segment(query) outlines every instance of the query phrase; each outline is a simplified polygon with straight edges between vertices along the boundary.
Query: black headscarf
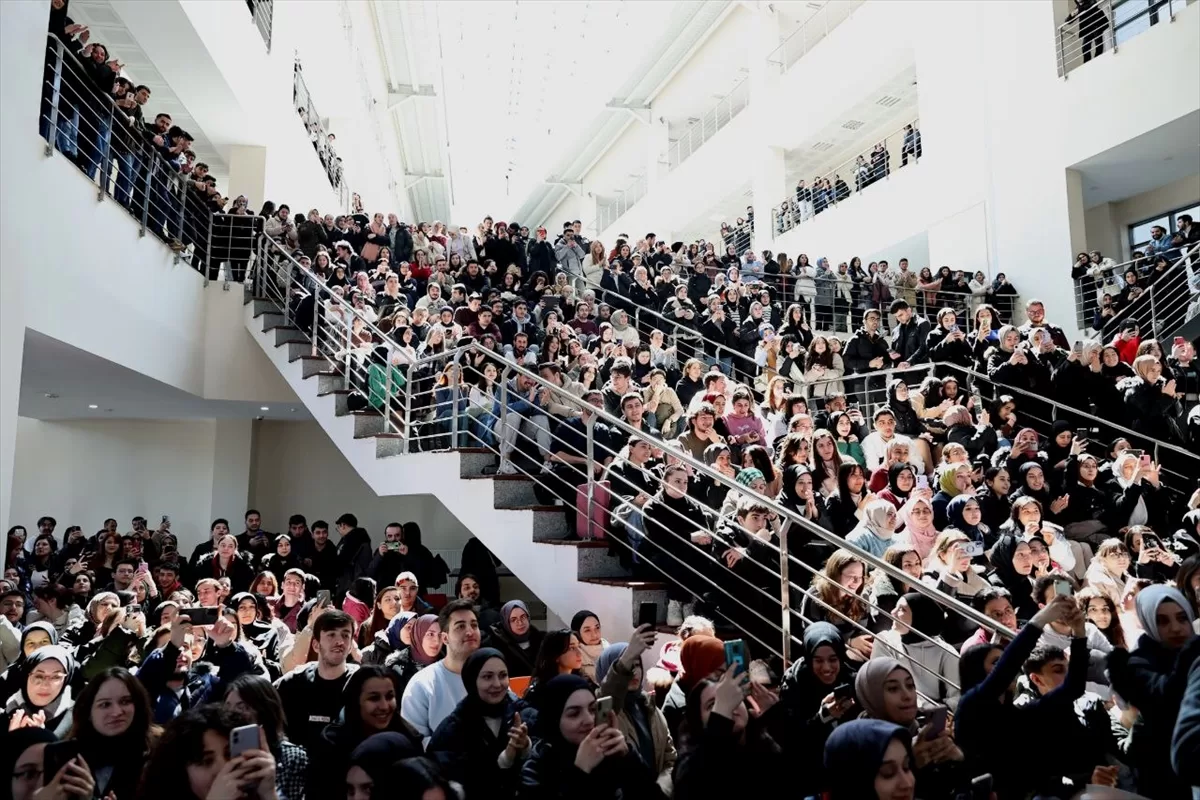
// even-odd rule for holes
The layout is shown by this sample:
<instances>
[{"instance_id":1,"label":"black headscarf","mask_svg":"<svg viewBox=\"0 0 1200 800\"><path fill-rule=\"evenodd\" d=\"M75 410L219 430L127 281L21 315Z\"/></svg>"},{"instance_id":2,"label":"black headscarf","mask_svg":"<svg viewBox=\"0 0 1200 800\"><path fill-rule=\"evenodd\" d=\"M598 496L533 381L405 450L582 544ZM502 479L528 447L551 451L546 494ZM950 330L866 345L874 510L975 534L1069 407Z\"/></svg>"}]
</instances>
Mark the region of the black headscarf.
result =
<instances>
[{"instance_id":1,"label":"black headscarf","mask_svg":"<svg viewBox=\"0 0 1200 800\"><path fill-rule=\"evenodd\" d=\"M1061 419L1053 421L1051 435L1046 446L1047 462L1051 467L1068 458L1071 448L1071 441L1065 447L1057 444L1056 439L1059 434L1066 431L1074 432L1076 425L1066 420Z\"/></svg>"},{"instance_id":2,"label":"black headscarf","mask_svg":"<svg viewBox=\"0 0 1200 800\"><path fill-rule=\"evenodd\" d=\"M7 731L0 735L0 741L3 745L0 749L0 773L6 793L11 785L12 778L16 765L27 749L39 744L48 744L57 741L56 736L51 732L39 727L24 727L11 731Z\"/></svg>"},{"instance_id":3,"label":"black headscarf","mask_svg":"<svg viewBox=\"0 0 1200 800\"><path fill-rule=\"evenodd\" d=\"M487 703L479 696L477 684L478 677L487 661L494 658L499 660L507 666L502 653L494 648L483 647L471 653L465 661L461 671L461 677L466 693L464 707L487 717L501 717L508 706L507 702L496 704Z\"/></svg>"},{"instance_id":4,"label":"black headscarf","mask_svg":"<svg viewBox=\"0 0 1200 800\"><path fill-rule=\"evenodd\" d=\"M915 469L909 464L905 462L900 462L890 466L888 470L888 486L892 494L901 501L907 500L911 490L906 491L899 488L898 483L898 475L904 472L908 472L914 475L914 489L915 487Z\"/></svg>"},{"instance_id":5,"label":"black headscarf","mask_svg":"<svg viewBox=\"0 0 1200 800\"><path fill-rule=\"evenodd\" d=\"M802 513L806 507L806 503L798 494L795 489L795 485L801 475L811 472L804 464L789 464L782 471L782 481L777 501L786 509Z\"/></svg>"},{"instance_id":6,"label":"black headscarf","mask_svg":"<svg viewBox=\"0 0 1200 800\"><path fill-rule=\"evenodd\" d=\"M987 655L993 650L1004 648L999 644L985 643L973 645L962 653L959 660L959 675L961 687L961 693L964 695L970 690L981 684L988 674L985 665Z\"/></svg>"},{"instance_id":7,"label":"black headscarf","mask_svg":"<svg viewBox=\"0 0 1200 800\"><path fill-rule=\"evenodd\" d=\"M787 670L784 680L790 706L815 714L820 703L838 684L853 681L846 667L844 639L833 623L817 622L806 627L803 637L804 655ZM822 646L830 646L837 655L841 668L832 685L820 681L812 671L813 654Z\"/></svg>"},{"instance_id":8,"label":"black headscarf","mask_svg":"<svg viewBox=\"0 0 1200 800\"><path fill-rule=\"evenodd\" d=\"M902 642L907 643L919 643L927 640L919 634L930 638L941 635L945 622L945 615L940 606L933 600L920 592L912 592L902 595L911 612L911 631L902 635Z\"/></svg>"},{"instance_id":9,"label":"black headscarf","mask_svg":"<svg viewBox=\"0 0 1200 800\"><path fill-rule=\"evenodd\" d=\"M370 776L375 785L372 791L373 798L384 796L382 785L392 766L401 761L422 755L420 748L407 737L395 732L385 732L375 734L367 738L353 750L349 766L358 766Z\"/></svg>"},{"instance_id":10,"label":"black headscarf","mask_svg":"<svg viewBox=\"0 0 1200 800\"><path fill-rule=\"evenodd\" d=\"M583 677L571 674L563 674L556 676L542 685L539 694L539 710L536 722L535 735L546 743L551 745L556 749L569 749L572 759L576 749L575 745L570 744L562 737L560 725L562 714L571 695L580 690L592 691L590 683Z\"/></svg>"},{"instance_id":11,"label":"black headscarf","mask_svg":"<svg viewBox=\"0 0 1200 800\"><path fill-rule=\"evenodd\" d=\"M1013 597L1013 605L1020 615L1022 607L1026 607L1030 604L1032 596L1032 586L1029 575L1019 575L1013 566L1013 557L1020 544L1024 541L1011 534L1006 534L999 539L990 554L990 562L996 576Z\"/></svg>"},{"instance_id":12,"label":"black headscarf","mask_svg":"<svg viewBox=\"0 0 1200 800\"><path fill-rule=\"evenodd\" d=\"M838 726L828 738L825 748L825 765L831 800L856 800L876 796L874 785L879 767L892 740L900 740L907 750L910 763L914 763L909 732L899 725L876 719L855 719Z\"/></svg>"},{"instance_id":13,"label":"black headscarf","mask_svg":"<svg viewBox=\"0 0 1200 800\"><path fill-rule=\"evenodd\" d=\"M261 621L257 618L249 624L243 624L242 629L246 637L254 641L256 645L264 639L266 635L272 632L271 626ZM226 606L236 612L243 600L250 599L255 603L257 616L262 614L263 606L258 596L250 592L239 592L231 597Z\"/></svg>"}]
</instances>

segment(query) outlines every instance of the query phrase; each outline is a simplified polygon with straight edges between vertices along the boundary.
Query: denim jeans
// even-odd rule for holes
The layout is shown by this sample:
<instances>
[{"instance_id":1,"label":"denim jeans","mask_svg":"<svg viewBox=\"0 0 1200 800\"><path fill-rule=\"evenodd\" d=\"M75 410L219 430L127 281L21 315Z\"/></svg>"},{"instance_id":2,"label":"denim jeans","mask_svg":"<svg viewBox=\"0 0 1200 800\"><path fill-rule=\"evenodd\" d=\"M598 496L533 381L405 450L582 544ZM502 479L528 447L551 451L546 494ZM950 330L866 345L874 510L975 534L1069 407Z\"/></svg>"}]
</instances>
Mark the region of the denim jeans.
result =
<instances>
[{"instance_id":1,"label":"denim jeans","mask_svg":"<svg viewBox=\"0 0 1200 800\"><path fill-rule=\"evenodd\" d=\"M708 356L706 355L704 359L705 365L710 368L718 365L722 373L728 376L732 374L733 368L733 360L731 356Z\"/></svg>"},{"instance_id":2,"label":"denim jeans","mask_svg":"<svg viewBox=\"0 0 1200 800\"><path fill-rule=\"evenodd\" d=\"M57 120L57 128L55 132L55 144L58 150L66 155L73 157L77 154L78 111L74 110L69 116L60 111ZM49 118L42 118L40 126L42 138L50 142L50 122Z\"/></svg>"},{"instance_id":3,"label":"denim jeans","mask_svg":"<svg viewBox=\"0 0 1200 800\"><path fill-rule=\"evenodd\" d=\"M119 163L119 172L117 180L115 196L118 202L127 207L131 205L134 180L140 169L139 158L133 153L124 153L117 156Z\"/></svg>"}]
</instances>

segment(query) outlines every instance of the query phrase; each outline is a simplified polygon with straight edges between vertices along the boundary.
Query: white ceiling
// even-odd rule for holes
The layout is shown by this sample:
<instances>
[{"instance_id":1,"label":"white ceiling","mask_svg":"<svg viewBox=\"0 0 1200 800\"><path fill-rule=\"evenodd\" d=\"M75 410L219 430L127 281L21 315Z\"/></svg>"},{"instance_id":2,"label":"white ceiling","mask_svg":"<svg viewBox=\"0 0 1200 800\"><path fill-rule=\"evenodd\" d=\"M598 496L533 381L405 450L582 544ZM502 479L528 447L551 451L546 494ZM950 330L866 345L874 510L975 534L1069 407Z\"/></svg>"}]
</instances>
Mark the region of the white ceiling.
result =
<instances>
[{"instance_id":1,"label":"white ceiling","mask_svg":"<svg viewBox=\"0 0 1200 800\"><path fill-rule=\"evenodd\" d=\"M1200 174L1200 111L1196 111L1074 165L1083 175L1084 207L1089 208L1108 202L1120 201L1192 175Z\"/></svg>"},{"instance_id":2,"label":"white ceiling","mask_svg":"<svg viewBox=\"0 0 1200 800\"><path fill-rule=\"evenodd\" d=\"M34 331L26 329L18 412L20 416L44 420L67 419L185 419L189 418L303 420L312 418L300 400L267 404L267 410L262 410L263 403L213 400L204 399L152 379L142 374Z\"/></svg>"},{"instance_id":3,"label":"white ceiling","mask_svg":"<svg viewBox=\"0 0 1200 800\"><path fill-rule=\"evenodd\" d=\"M171 115L173 123L195 136L192 149L196 152L198 160L207 163L220 186L227 187L228 165L219 154L197 121L192 117L137 43L106 0L71 0L68 13L76 23L87 25L91 31L90 42L104 44L112 56L120 59L125 66L121 74L136 85L143 84L151 89L152 95L145 111L148 122L158 113L167 113Z\"/></svg>"}]
</instances>

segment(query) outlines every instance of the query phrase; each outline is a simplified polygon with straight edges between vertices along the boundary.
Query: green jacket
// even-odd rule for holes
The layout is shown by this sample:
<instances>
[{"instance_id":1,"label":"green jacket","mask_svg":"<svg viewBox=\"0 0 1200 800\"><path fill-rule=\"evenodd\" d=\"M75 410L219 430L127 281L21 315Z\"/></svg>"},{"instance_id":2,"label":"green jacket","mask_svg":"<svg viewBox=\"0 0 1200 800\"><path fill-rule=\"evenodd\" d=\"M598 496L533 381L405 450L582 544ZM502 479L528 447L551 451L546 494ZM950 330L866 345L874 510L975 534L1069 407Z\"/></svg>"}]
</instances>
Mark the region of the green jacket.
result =
<instances>
[{"instance_id":1,"label":"green jacket","mask_svg":"<svg viewBox=\"0 0 1200 800\"><path fill-rule=\"evenodd\" d=\"M368 372L369 396L368 400L371 406L382 411L389 393L388 374L384 365L371 363ZM390 391L393 396L406 385L406 379L397 366L390 366Z\"/></svg>"}]
</instances>

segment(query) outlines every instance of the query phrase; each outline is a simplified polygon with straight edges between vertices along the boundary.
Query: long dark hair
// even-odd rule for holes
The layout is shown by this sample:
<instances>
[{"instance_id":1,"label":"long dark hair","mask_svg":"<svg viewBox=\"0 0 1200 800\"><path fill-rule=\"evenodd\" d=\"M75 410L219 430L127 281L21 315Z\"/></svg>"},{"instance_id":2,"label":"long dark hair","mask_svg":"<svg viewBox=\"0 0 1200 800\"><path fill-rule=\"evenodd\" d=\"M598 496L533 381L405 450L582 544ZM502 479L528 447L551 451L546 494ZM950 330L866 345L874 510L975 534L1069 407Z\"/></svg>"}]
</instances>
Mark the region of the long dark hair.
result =
<instances>
[{"instance_id":1,"label":"long dark hair","mask_svg":"<svg viewBox=\"0 0 1200 800\"><path fill-rule=\"evenodd\" d=\"M538 684L543 685L559 674L557 659L567 651L573 632L565 628L546 632L537 654L531 684Z\"/></svg>"},{"instance_id":2,"label":"long dark hair","mask_svg":"<svg viewBox=\"0 0 1200 800\"><path fill-rule=\"evenodd\" d=\"M239 699L252 711L257 723L263 727L271 751L276 752L280 742L286 740L286 716L280 696L271 682L260 675L248 673L239 676L226 685L224 696L226 699L231 692L237 692Z\"/></svg>"},{"instance_id":3,"label":"long dark hair","mask_svg":"<svg viewBox=\"0 0 1200 800\"><path fill-rule=\"evenodd\" d=\"M97 732L92 723L92 707L101 688L109 679L121 682L129 692L134 706L134 716L126 733L119 737L131 746L138 742L144 753L149 751L160 729L152 722L152 701L145 687L127 668L117 666L108 668L91 678L76 700L73 710L72 727L67 739L77 739L86 751L90 745L96 745L97 749L107 749L105 745L98 744L100 740L108 738Z\"/></svg>"},{"instance_id":4,"label":"long dark hair","mask_svg":"<svg viewBox=\"0 0 1200 800\"><path fill-rule=\"evenodd\" d=\"M395 670L377 665L362 665L348 681L343 691L343 717L347 734L360 741L365 732L359 700L366 682L374 677L388 680L395 691L397 706L388 730L404 734L417 744L421 743L421 736L409 723L400 717L400 702L403 692L399 683L399 675Z\"/></svg>"},{"instance_id":5,"label":"long dark hair","mask_svg":"<svg viewBox=\"0 0 1200 800\"><path fill-rule=\"evenodd\" d=\"M217 705L210 704L197 707L181 714L168 724L148 760L137 794L138 800L156 800L167 797L177 800L199 800L192 791L187 774L187 766L199 763L204 755L204 734L211 729L227 739L233 728L250 723L246 716Z\"/></svg>"}]
</instances>

